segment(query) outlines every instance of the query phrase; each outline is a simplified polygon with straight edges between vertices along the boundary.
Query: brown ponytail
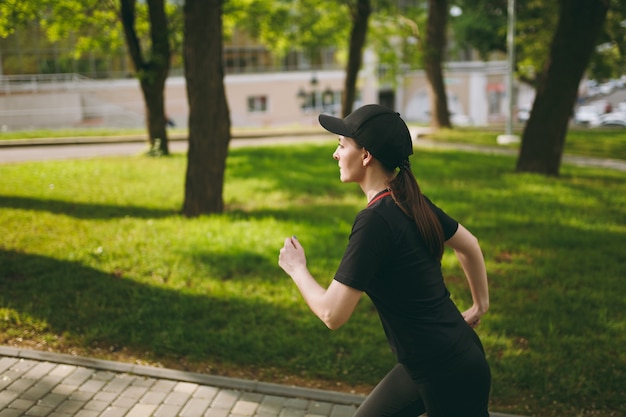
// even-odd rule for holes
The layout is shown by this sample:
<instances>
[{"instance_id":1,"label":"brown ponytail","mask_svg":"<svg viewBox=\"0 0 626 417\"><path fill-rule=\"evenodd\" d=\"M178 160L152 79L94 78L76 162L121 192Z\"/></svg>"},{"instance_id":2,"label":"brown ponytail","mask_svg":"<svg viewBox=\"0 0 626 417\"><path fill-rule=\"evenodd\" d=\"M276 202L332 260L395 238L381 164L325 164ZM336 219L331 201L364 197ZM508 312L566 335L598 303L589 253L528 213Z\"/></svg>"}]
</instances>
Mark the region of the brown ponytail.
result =
<instances>
[{"instance_id":1,"label":"brown ponytail","mask_svg":"<svg viewBox=\"0 0 626 417\"><path fill-rule=\"evenodd\" d=\"M399 172L389 184L390 189L394 200L404 213L415 221L418 231L424 240L431 253L438 259L442 258L444 250L444 237L441 225L435 214L428 204L410 168L409 161L405 160L400 168Z\"/></svg>"}]
</instances>

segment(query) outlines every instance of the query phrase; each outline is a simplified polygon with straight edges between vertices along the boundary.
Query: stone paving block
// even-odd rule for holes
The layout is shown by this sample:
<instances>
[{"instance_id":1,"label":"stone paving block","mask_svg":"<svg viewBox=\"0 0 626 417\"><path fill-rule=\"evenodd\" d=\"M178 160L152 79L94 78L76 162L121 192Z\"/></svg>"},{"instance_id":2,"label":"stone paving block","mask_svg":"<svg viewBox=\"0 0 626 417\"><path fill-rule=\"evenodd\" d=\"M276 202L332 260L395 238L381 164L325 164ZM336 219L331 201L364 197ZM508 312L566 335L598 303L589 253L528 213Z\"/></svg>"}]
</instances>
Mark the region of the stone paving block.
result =
<instances>
[{"instance_id":1,"label":"stone paving block","mask_svg":"<svg viewBox=\"0 0 626 417\"><path fill-rule=\"evenodd\" d=\"M309 406L309 401L307 400L300 399L296 398L290 398L285 401L284 406L288 408L301 409L305 409Z\"/></svg>"},{"instance_id":2,"label":"stone paving block","mask_svg":"<svg viewBox=\"0 0 626 417\"><path fill-rule=\"evenodd\" d=\"M1 373L13 366L18 360L17 358L3 357L1 358L0 359L0 373Z\"/></svg>"},{"instance_id":3,"label":"stone paving block","mask_svg":"<svg viewBox=\"0 0 626 417\"><path fill-rule=\"evenodd\" d=\"M76 366L63 364L59 364L61 365L58 365L49 373L50 375L66 377L67 376L76 370Z\"/></svg>"},{"instance_id":4,"label":"stone paving block","mask_svg":"<svg viewBox=\"0 0 626 417\"><path fill-rule=\"evenodd\" d=\"M352 417L352 416L356 410L356 406L339 405L335 405L332 410L330 414L330 417Z\"/></svg>"},{"instance_id":5,"label":"stone paving block","mask_svg":"<svg viewBox=\"0 0 626 417\"><path fill-rule=\"evenodd\" d=\"M258 403L262 402L263 398L263 394L249 392L245 392L241 394L240 400L245 401L249 401Z\"/></svg>"},{"instance_id":6,"label":"stone paving block","mask_svg":"<svg viewBox=\"0 0 626 417\"><path fill-rule=\"evenodd\" d=\"M181 408L180 406L168 404L161 404L154 413L153 417L178 417L178 414Z\"/></svg>"},{"instance_id":7,"label":"stone paving block","mask_svg":"<svg viewBox=\"0 0 626 417\"><path fill-rule=\"evenodd\" d=\"M143 404L136 404L126 415L126 417L144 417L149 416L155 411L157 407L155 405Z\"/></svg>"},{"instance_id":8,"label":"stone paving block","mask_svg":"<svg viewBox=\"0 0 626 417\"><path fill-rule=\"evenodd\" d=\"M58 412L55 410L50 414L46 417L75 417L71 414L67 414Z\"/></svg>"},{"instance_id":9,"label":"stone paving block","mask_svg":"<svg viewBox=\"0 0 626 417\"><path fill-rule=\"evenodd\" d=\"M11 372L12 372L16 375L22 375L28 371L31 368L37 364L37 362L35 361L24 359L19 359L9 368Z\"/></svg>"},{"instance_id":10,"label":"stone paving block","mask_svg":"<svg viewBox=\"0 0 626 417\"><path fill-rule=\"evenodd\" d=\"M74 416L77 417L98 417L98 415L99 413L95 411L85 410L81 410Z\"/></svg>"},{"instance_id":11,"label":"stone paving block","mask_svg":"<svg viewBox=\"0 0 626 417\"><path fill-rule=\"evenodd\" d=\"M234 405L241 393L237 391L227 390L220 390L212 402L211 405L212 408L221 408L230 410Z\"/></svg>"},{"instance_id":12,"label":"stone paving block","mask_svg":"<svg viewBox=\"0 0 626 417\"><path fill-rule=\"evenodd\" d=\"M52 387L48 385L44 384L37 383L21 394L21 398L33 400L38 400L42 398L47 395L50 391Z\"/></svg>"},{"instance_id":13,"label":"stone paving block","mask_svg":"<svg viewBox=\"0 0 626 417\"><path fill-rule=\"evenodd\" d=\"M155 384L156 380L156 379L152 378L140 377L135 377L133 380L132 385L134 386L150 388L151 387Z\"/></svg>"},{"instance_id":14,"label":"stone paving block","mask_svg":"<svg viewBox=\"0 0 626 417\"><path fill-rule=\"evenodd\" d=\"M133 405L137 403L137 399L122 397L117 397L112 404L113 406L122 407L130 409Z\"/></svg>"},{"instance_id":15,"label":"stone paving block","mask_svg":"<svg viewBox=\"0 0 626 417\"><path fill-rule=\"evenodd\" d=\"M23 410L9 409L11 408L6 408L0 411L0 417L21 417L23 414Z\"/></svg>"},{"instance_id":16,"label":"stone paving block","mask_svg":"<svg viewBox=\"0 0 626 417\"><path fill-rule=\"evenodd\" d=\"M115 400L118 396L118 394L117 393L107 392L99 391L101 392L96 393L93 398L94 400L105 401L109 403L109 404Z\"/></svg>"},{"instance_id":17,"label":"stone paving block","mask_svg":"<svg viewBox=\"0 0 626 417\"><path fill-rule=\"evenodd\" d=\"M53 387L59 384L64 378L63 376L48 374L39 379L40 383L49 385L49 386Z\"/></svg>"},{"instance_id":18,"label":"stone paving block","mask_svg":"<svg viewBox=\"0 0 626 417\"><path fill-rule=\"evenodd\" d=\"M101 388L105 386L106 382L106 381L92 379L85 381L78 389L78 391L90 392L94 393L100 391Z\"/></svg>"},{"instance_id":19,"label":"stone paving block","mask_svg":"<svg viewBox=\"0 0 626 417\"><path fill-rule=\"evenodd\" d=\"M32 386L38 381L31 379L18 378L11 384L6 388L7 390L17 392L22 392L29 389Z\"/></svg>"},{"instance_id":20,"label":"stone paving block","mask_svg":"<svg viewBox=\"0 0 626 417\"><path fill-rule=\"evenodd\" d=\"M231 413L243 416L253 416L257 409L259 404L257 402L241 400L238 400L232 408Z\"/></svg>"},{"instance_id":21,"label":"stone paving block","mask_svg":"<svg viewBox=\"0 0 626 417\"><path fill-rule=\"evenodd\" d=\"M73 372L66 377L63 381L64 384L73 385L77 385L79 386L92 377L94 371L86 368L77 367Z\"/></svg>"},{"instance_id":22,"label":"stone paving block","mask_svg":"<svg viewBox=\"0 0 626 417\"><path fill-rule=\"evenodd\" d=\"M166 397L168 393L162 392L149 391L143 396L142 396L139 402L143 404L152 404L157 405L161 404Z\"/></svg>"},{"instance_id":23,"label":"stone paving block","mask_svg":"<svg viewBox=\"0 0 626 417\"><path fill-rule=\"evenodd\" d=\"M18 397L18 393L14 391L4 390L0 392L0 409L4 408L6 407Z\"/></svg>"},{"instance_id":24,"label":"stone paving block","mask_svg":"<svg viewBox=\"0 0 626 417\"><path fill-rule=\"evenodd\" d=\"M197 399L191 398L183 407L180 413L180 417L202 417L207 409L209 408L210 404L210 400L204 399Z\"/></svg>"},{"instance_id":25,"label":"stone paving block","mask_svg":"<svg viewBox=\"0 0 626 417\"><path fill-rule=\"evenodd\" d=\"M193 398L196 398L212 400L217 394L219 390L219 389L215 387L205 386L199 386L196 390L192 395Z\"/></svg>"},{"instance_id":26,"label":"stone paving block","mask_svg":"<svg viewBox=\"0 0 626 417\"><path fill-rule=\"evenodd\" d=\"M136 386L129 386L128 388L123 391L120 395L122 397L127 398L131 398L137 400L138 400L148 391L148 387Z\"/></svg>"},{"instance_id":27,"label":"stone paving block","mask_svg":"<svg viewBox=\"0 0 626 417\"><path fill-rule=\"evenodd\" d=\"M313 415L323 415L327 416L330 415L333 405L332 403L323 402L311 401L307 409L307 413Z\"/></svg>"},{"instance_id":28,"label":"stone paving block","mask_svg":"<svg viewBox=\"0 0 626 417\"><path fill-rule=\"evenodd\" d=\"M53 408L36 405L31 408L25 412L24 416L45 416L49 415Z\"/></svg>"},{"instance_id":29,"label":"stone paving block","mask_svg":"<svg viewBox=\"0 0 626 417\"><path fill-rule=\"evenodd\" d=\"M126 375L119 375L112 379L103 387L103 391L106 391L120 393L124 391L132 382L132 379L127 377Z\"/></svg>"},{"instance_id":30,"label":"stone paving block","mask_svg":"<svg viewBox=\"0 0 626 417\"><path fill-rule=\"evenodd\" d=\"M266 395L261 402L257 411L258 414L268 415L278 415L282 409L287 399L286 397L272 396Z\"/></svg>"},{"instance_id":31,"label":"stone paving block","mask_svg":"<svg viewBox=\"0 0 626 417\"><path fill-rule=\"evenodd\" d=\"M109 381L114 378L115 378L116 374L112 372L99 370L100 371L97 371L93 374L92 379L105 381Z\"/></svg>"},{"instance_id":32,"label":"stone paving block","mask_svg":"<svg viewBox=\"0 0 626 417\"><path fill-rule=\"evenodd\" d=\"M85 410L89 410L102 412L104 410L108 407L110 403L105 401L94 400L92 399L92 400L87 402L83 407Z\"/></svg>"},{"instance_id":33,"label":"stone paving block","mask_svg":"<svg viewBox=\"0 0 626 417\"><path fill-rule=\"evenodd\" d=\"M128 412L128 408L123 408L110 406L105 410L101 413L99 417L124 417L124 415Z\"/></svg>"},{"instance_id":34,"label":"stone paving block","mask_svg":"<svg viewBox=\"0 0 626 417\"><path fill-rule=\"evenodd\" d=\"M57 394L67 396L71 395L70 394L78 389L78 386L74 385L60 384L53 388L51 392Z\"/></svg>"},{"instance_id":35,"label":"stone paving block","mask_svg":"<svg viewBox=\"0 0 626 417\"><path fill-rule=\"evenodd\" d=\"M36 365L30 369L25 374L24 372L23 378L36 379L41 379L46 375L52 370L53 370L56 365L48 362L41 362Z\"/></svg>"},{"instance_id":36,"label":"stone paving block","mask_svg":"<svg viewBox=\"0 0 626 417\"><path fill-rule=\"evenodd\" d=\"M27 410L36 404L36 402L32 400L28 400L19 398L16 398L9 406L9 408L17 409L25 411Z\"/></svg>"},{"instance_id":37,"label":"stone paving block","mask_svg":"<svg viewBox=\"0 0 626 417\"><path fill-rule=\"evenodd\" d=\"M174 386L176 385L176 381L166 380L158 380L151 388L152 391L164 392L168 392L172 391Z\"/></svg>"},{"instance_id":38,"label":"stone paving block","mask_svg":"<svg viewBox=\"0 0 626 417\"><path fill-rule=\"evenodd\" d=\"M176 392L172 392L167 395L167 396L163 402L166 404L178 405L182 406L183 405L187 402L190 397L190 395L188 394Z\"/></svg>"},{"instance_id":39,"label":"stone paving block","mask_svg":"<svg viewBox=\"0 0 626 417\"><path fill-rule=\"evenodd\" d=\"M305 413L304 409L285 408L284 407L279 415L281 417L304 417Z\"/></svg>"},{"instance_id":40,"label":"stone paving block","mask_svg":"<svg viewBox=\"0 0 626 417\"><path fill-rule=\"evenodd\" d=\"M96 394L93 392L84 391L80 391L76 390L68 397L72 400L81 401L86 402L92 399L92 397Z\"/></svg>"},{"instance_id":41,"label":"stone paving block","mask_svg":"<svg viewBox=\"0 0 626 417\"><path fill-rule=\"evenodd\" d=\"M0 390L4 390L6 387L12 383L13 383L13 379L5 373L1 373L3 374L0 374Z\"/></svg>"},{"instance_id":42,"label":"stone paving block","mask_svg":"<svg viewBox=\"0 0 626 417\"><path fill-rule=\"evenodd\" d=\"M73 415L75 413L81 408L82 408L85 403L86 402L81 401L71 400L66 400L60 404L55 410L55 412L69 414Z\"/></svg>"},{"instance_id":43,"label":"stone paving block","mask_svg":"<svg viewBox=\"0 0 626 417\"><path fill-rule=\"evenodd\" d=\"M227 409L219 408L215 408L211 407L205 412L204 417L229 417L229 412Z\"/></svg>"},{"instance_id":44,"label":"stone paving block","mask_svg":"<svg viewBox=\"0 0 626 417\"><path fill-rule=\"evenodd\" d=\"M179 382L174 386L173 391L176 392L185 393L191 395L198 388L198 384L185 382Z\"/></svg>"},{"instance_id":45,"label":"stone paving block","mask_svg":"<svg viewBox=\"0 0 626 417\"><path fill-rule=\"evenodd\" d=\"M67 396L59 394L50 392L46 396L39 400L39 404L41 405L48 406L54 408L56 407L67 398L65 397Z\"/></svg>"}]
</instances>

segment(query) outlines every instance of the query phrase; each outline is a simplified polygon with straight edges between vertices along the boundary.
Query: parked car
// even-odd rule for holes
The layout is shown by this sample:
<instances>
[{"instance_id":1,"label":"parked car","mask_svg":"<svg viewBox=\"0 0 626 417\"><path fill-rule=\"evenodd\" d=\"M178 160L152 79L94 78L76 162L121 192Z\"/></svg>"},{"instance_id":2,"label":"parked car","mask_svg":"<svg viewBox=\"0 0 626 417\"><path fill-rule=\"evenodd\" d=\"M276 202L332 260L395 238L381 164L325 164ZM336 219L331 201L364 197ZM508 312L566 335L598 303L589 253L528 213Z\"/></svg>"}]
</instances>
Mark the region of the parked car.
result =
<instances>
[{"instance_id":1,"label":"parked car","mask_svg":"<svg viewBox=\"0 0 626 417\"><path fill-rule=\"evenodd\" d=\"M623 111L617 111L602 115L600 118L599 126L606 127L626 127L626 111L622 112Z\"/></svg>"},{"instance_id":2,"label":"parked car","mask_svg":"<svg viewBox=\"0 0 626 417\"><path fill-rule=\"evenodd\" d=\"M519 123L523 123L527 122L530 116L531 109L528 107L520 107L517 113L517 119Z\"/></svg>"},{"instance_id":3,"label":"parked car","mask_svg":"<svg viewBox=\"0 0 626 417\"><path fill-rule=\"evenodd\" d=\"M577 110L575 111L574 120L576 124L581 124L591 126L598 126L600 123L600 117L603 113L597 105L585 105L579 106Z\"/></svg>"},{"instance_id":4,"label":"parked car","mask_svg":"<svg viewBox=\"0 0 626 417\"><path fill-rule=\"evenodd\" d=\"M450 116L450 120L453 125L458 126L463 126L463 127L472 125L472 121L470 117L467 115L463 114L451 113Z\"/></svg>"}]
</instances>

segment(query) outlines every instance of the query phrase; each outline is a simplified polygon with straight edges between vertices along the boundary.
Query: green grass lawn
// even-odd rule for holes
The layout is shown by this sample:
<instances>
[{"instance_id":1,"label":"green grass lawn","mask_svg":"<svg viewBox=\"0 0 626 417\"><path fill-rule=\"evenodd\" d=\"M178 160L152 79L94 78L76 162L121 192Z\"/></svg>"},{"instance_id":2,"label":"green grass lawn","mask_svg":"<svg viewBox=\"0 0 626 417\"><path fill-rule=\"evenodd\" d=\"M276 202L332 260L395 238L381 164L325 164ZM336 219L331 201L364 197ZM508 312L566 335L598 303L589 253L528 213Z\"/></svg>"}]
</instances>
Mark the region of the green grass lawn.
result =
<instances>
[{"instance_id":1,"label":"green grass lawn","mask_svg":"<svg viewBox=\"0 0 626 417\"><path fill-rule=\"evenodd\" d=\"M248 377L265 381L361 391L374 385L394 363L370 300L364 297L348 324L332 333L309 311L291 280L276 265L284 237L296 234L306 248L310 270L324 285L331 280L344 250L354 215L367 203L356 185L340 183L336 164L331 158L336 141L325 144L238 148L230 151L225 186L226 213L192 219L180 216L186 159L182 154L164 158L131 157L0 165L0 340L2 344L173 367L207 373ZM626 180L623 172L562 166L560 179L513 173L514 157L421 149L412 162L422 188L432 199L479 237L486 257L491 287L491 309L478 329L493 369L492 410L534 416L626 416L623 394L626 383L626 279ZM451 251L442 260L448 286L461 309L471 301L460 267Z\"/></svg>"},{"instance_id":2,"label":"green grass lawn","mask_svg":"<svg viewBox=\"0 0 626 417\"><path fill-rule=\"evenodd\" d=\"M626 160L626 128L588 128L572 126L567 133L564 149L564 153L574 155L602 158L609 158ZM501 130L479 128L456 128L451 130L443 129L426 136L430 139L440 141L464 143L491 146L497 146L497 136L505 132ZM523 132L519 128L512 132L521 138ZM519 144L504 145L511 148L519 148Z\"/></svg>"}]
</instances>

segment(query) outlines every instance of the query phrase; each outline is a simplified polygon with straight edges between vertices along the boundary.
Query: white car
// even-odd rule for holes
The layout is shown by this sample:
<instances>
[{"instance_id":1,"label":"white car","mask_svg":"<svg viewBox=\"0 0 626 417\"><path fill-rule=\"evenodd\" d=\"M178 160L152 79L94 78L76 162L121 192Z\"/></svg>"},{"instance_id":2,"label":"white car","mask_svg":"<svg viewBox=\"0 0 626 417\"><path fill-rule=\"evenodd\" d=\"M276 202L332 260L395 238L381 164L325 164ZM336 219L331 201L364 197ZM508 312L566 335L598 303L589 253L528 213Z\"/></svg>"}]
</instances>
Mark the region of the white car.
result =
<instances>
[{"instance_id":1,"label":"white car","mask_svg":"<svg viewBox=\"0 0 626 417\"><path fill-rule=\"evenodd\" d=\"M583 105L578 108L575 113L574 120L576 124L580 124L592 126L598 126L600 123L600 117L602 114L599 110L597 105Z\"/></svg>"},{"instance_id":2,"label":"white car","mask_svg":"<svg viewBox=\"0 0 626 417\"><path fill-rule=\"evenodd\" d=\"M517 113L517 119L519 123L523 123L527 122L530 116L531 109L528 107L520 107Z\"/></svg>"},{"instance_id":3,"label":"white car","mask_svg":"<svg viewBox=\"0 0 626 417\"><path fill-rule=\"evenodd\" d=\"M617 111L615 112L607 113L601 116L600 117L600 121L599 126L608 127L626 127L626 112Z\"/></svg>"}]
</instances>

